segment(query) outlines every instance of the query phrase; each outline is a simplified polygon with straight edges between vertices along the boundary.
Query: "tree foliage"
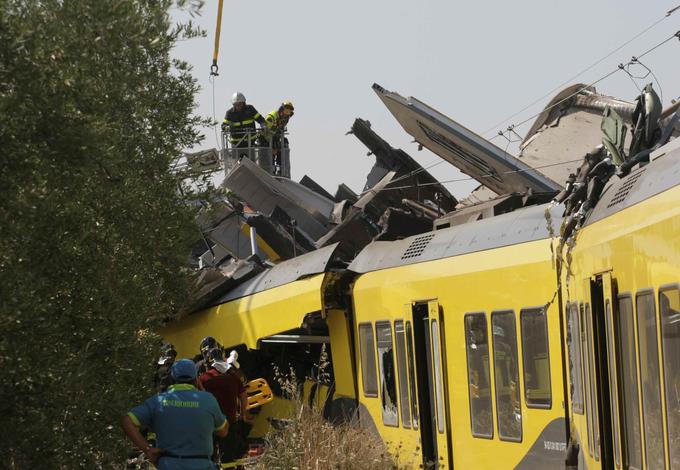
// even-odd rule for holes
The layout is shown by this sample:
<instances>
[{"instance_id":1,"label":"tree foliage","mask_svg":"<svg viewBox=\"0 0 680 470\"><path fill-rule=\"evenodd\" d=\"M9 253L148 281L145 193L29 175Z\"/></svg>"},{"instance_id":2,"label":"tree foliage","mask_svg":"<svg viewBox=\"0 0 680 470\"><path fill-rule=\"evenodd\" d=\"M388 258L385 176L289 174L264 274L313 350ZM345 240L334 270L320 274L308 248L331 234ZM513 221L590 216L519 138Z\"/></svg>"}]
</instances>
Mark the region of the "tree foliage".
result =
<instances>
[{"instance_id":1,"label":"tree foliage","mask_svg":"<svg viewBox=\"0 0 680 470\"><path fill-rule=\"evenodd\" d=\"M198 33L190 26L172 26L168 13L173 4L168 0L0 0L0 295L0 417L0 455L9 468L119 468L127 446L118 425L121 414L148 393L150 364L159 340L151 332L159 319L173 315L187 296L189 283L185 267L191 243L198 233L193 222L193 211L179 193L177 180L168 170L173 159L198 140L199 119L192 114L197 86L186 63L171 60L171 49L177 40Z\"/></svg>"}]
</instances>

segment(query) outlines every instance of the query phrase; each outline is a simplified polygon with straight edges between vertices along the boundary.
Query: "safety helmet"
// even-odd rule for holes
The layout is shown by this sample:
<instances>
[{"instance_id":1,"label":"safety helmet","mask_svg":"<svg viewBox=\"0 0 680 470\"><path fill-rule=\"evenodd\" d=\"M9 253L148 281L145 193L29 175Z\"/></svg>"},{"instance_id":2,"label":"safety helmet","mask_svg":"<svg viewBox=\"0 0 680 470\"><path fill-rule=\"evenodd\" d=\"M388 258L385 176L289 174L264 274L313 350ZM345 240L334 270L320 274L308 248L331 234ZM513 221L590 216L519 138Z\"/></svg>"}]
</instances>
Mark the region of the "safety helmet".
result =
<instances>
[{"instance_id":1,"label":"safety helmet","mask_svg":"<svg viewBox=\"0 0 680 470\"><path fill-rule=\"evenodd\" d=\"M208 364L211 365L215 363L216 362L225 362L225 359L223 350L219 348L213 348L208 351L206 355L206 359Z\"/></svg>"},{"instance_id":2,"label":"safety helmet","mask_svg":"<svg viewBox=\"0 0 680 470\"><path fill-rule=\"evenodd\" d=\"M171 356L176 357L177 353L173 344L171 343L164 343L161 347L160 351L162 356Z\"/></svg>"},{"instance_id":3,"label":"safety helmet","mask_svg":"<svg viewBox=\"0 0 680 470\"><path fill-rule=\"evenodd\" d=\"M284 101L281 105L279 109L280 113L286 116L292 116L294 113L294 107L291 101Z\"/></svg>"},{"instance_id":4,"label":"safety helmet","mask_svg":"<svg viewBox=\"0 0 680 470\"><path fill-rule=\"evenodd\" d=\"M161 353L157 362L157 364L161 366L164 365L171 365L174 361L177 355L177 353L174 347L171 343L164 343L161 348Z\"/></svg>"},{"instance_id":5,"label":"safety helmet","mask_svg":"<svg viewBox=\"0 0 680 470\"><path fill-rule=\"evenodd\" d=\"M217 347L218 345L217 341L213 337L209 336L204 338L203 339L200 344L200 349L201 353L205 354L206 353L210 350Z\"/></svg>"},{"instance_id":6,"label":"safety helmet","mask_svg":"<svg viewBox=\"0 0 680 470\"><path fill-rule=\"evenodd\" d=\"M241 103L245 103L246 101L246 99L243 93L239 92L235 92L232 96L232 104Z\"/></svg>"}]
</instances>

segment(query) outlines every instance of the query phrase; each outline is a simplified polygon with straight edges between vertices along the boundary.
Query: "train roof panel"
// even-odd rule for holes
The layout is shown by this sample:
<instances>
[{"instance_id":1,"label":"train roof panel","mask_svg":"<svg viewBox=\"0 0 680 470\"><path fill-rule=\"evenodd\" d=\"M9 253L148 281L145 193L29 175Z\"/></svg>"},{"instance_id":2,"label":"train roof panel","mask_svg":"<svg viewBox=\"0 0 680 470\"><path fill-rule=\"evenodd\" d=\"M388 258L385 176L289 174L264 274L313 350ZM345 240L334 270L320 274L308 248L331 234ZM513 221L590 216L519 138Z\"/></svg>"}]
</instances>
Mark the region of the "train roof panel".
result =
<instances>
[{"instance_id":1,"label":"train roof panel","mask_svg":"<svg viewBox=\"0 0 680 470\"><path fill-rule=\"evenodd\" d=\"M622 178L614 176L610 179L597 204L584 226L594 223L622 210L632 206L680 184L680 149L678 145L679 137L654 152L656 158L646 166L634 170L629 174Z\"/></svg>"},{"instance_id":2,"label":"train roof panel","mask_svg":"<svg viewBox=\"0 0 680 470\"><path fill-rule=\"evenodd\" d=\"M426 104L413 97L406 98L396 93L387 90L375 83L372 88L401 125L416 141L472 177L498 194L524 191L529 188L536 192L557 191L561 190L561 185L547 177L544 173L531 167L524 161L508 153L501 148Z\"/></svg>"},{"instance_id":3,"label":"train roof panel","mask_svg":"<svg viewBox=\"0 0 680 470\"><path fill-rule=\"evenodd\" d=\"M215 305L225 303L233 300L287 284L308 276L325 272L339 243L331 245L282 262L240 285L226 294L213 304Z\"/></svg>"},{"instance_id":4,"label":"train roof panel","mask_svg":"<svg viewBox=\"0 0 680 470\"><path fill-rule=\"evenodd\" d=\"M490 249L543 239L550 238L545 212L549 204L528 207L494 217L414 236L396 241L375 241L363 249L350 265L348 269L359 274L383 269L435 260ZM552 226L555 232L559 232L564 207L560 205L551 208Z\"/></svg>"}]
</instances>

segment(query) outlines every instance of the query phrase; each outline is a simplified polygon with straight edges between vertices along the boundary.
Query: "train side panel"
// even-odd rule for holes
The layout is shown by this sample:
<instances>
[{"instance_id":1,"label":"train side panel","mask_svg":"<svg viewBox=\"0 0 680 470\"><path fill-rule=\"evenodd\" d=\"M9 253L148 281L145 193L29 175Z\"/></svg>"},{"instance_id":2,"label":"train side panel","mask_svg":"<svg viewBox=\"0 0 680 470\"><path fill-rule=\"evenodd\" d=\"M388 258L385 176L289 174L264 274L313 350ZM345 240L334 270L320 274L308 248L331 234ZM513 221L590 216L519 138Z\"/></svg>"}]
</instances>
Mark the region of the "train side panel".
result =
<instances>
[{"instance_id":1,"label":"train side panel","mask_svg":"<svg viewBox=\"0 0 680 470\"><path fill-rule=\"evenodd\" d=\"M416 314L419 304L435 302L440 311L442 358L444 366L445 389L439 391L434 380L431 386L434 404L439 393L446 398L446 429L450 445L446 454L455 468L550 468L563 463L566 439L559 308L556 274L552 266L550 240L543 240L443 259L377 271L359 276L353 290L357 330L357 350L374 345L362 340L362 329L372 328L377 343L384 342L376 330L390 324L393 344L398 344L397 332L402 322L417 322ZM414 394L402 392L403 381L395 380L395 391L390 394L384 385L390 370L384 371L386 356L367 367L379 376L377 393L368 393L360 386L359 396L372 421L401 462L416 467L422 463L423 428L417 429L392 416L395 410L402 410L400 399L414 400ZM372 362L371 354L360 353L358 357L358 376L368 374L361 360ZM396 377L400 375L399 351L395 348L392 359L396 364ZM430 365L414 360L417 373L422 374ZM378 356L390 352L378 345ZM441 452L437 456L441 467L450 468L441 461Z\"/></svg>"},{"instance_id":2,"label":"train side panel","mask_svg":"<svg viewBox=\"0 0 680 470\"><path fill-rule=\"evenodd\" d=\"M579 444L581 461L589 468L633 468L644 469L680 467L680 326L680 296L677 291L680 279L680 190L677 186L585 227L579 233L572 254L570 285L564 296L564 308L575 308L572 325L564 325L582 334L580 357L570 357L570 390L577 389L576 409L571 408L572 436ZM599 322L601 338L589 331L591 323L596 330ZM580 354L577 346L567 344L572 350L572 356ZM599 357L595 356L598 339L602 342ZM606 369L608 374L597 376L591 372ZM599 312L595 307L598 302L605 302Z\"/></svg>"},{"instance_id":3,"label":"train side panel","mask_svg":"<svg viewBox=\"0 0 680 470\"><path fill-rule=\"evenodd\" d=\"M174 344L180 357L192 357L198 353L198 345L203 337L214 336L220 344L227 346L244 344L250 349L258 348L258 341L262 338L299 327L305 315L322 309L321 300L321 289L324 278L324 273L228 302L188 316L165 327L159 332L164 339Z\"/></svg>"}]
</instances>

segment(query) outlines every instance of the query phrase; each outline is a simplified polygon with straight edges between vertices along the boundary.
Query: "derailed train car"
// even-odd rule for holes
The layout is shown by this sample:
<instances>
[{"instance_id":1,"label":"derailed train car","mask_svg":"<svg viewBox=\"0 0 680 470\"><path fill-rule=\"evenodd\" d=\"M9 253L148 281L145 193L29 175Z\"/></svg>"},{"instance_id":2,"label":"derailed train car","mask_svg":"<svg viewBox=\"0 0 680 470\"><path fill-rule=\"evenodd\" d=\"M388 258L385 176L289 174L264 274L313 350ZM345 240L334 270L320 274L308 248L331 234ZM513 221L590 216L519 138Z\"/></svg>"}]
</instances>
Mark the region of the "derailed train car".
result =
<instances>
[{"instance_id":1,"label":"derailed train car","mask_svg":"<svg viewBox=\"0 0 680 470\"><path fill-rule=\"evenodd\" d=\"M352 286L358 354L357 367L361 380L359 400L365 404L371 422L398 453L402 464L415 466L435 461L439 468L553 468L565 462L566 430L558 289L558 280L551 255L551 241L543 206L533 206L504 215L395 242L375 243L364 250L349 267L360 275ZM553 209L553 219L559 224L559 208Z\"/></svg>"},{"instance_id":2,"label":"derailed train car","mask_svg":"<svg viewBox=\"0 0 680 470\"><path fill-rule=\"evenodd\" d=\"M652 162L633 171L624 178L614 178L577 236L568 271L563 272L562 307L566 330L565 343L568 359L565 375L569 384L568 411L572 441L579 446L578 468L599 469L647 469L680 468L680 283L680 140L676 139L654 153Z\"/></svg>"},{"instance_id":3,"label":"derailed train car","mask_svg":"<svg viewBox=\"0 0 680 470\"><path fill-rule=\"evenodd\" d=\"M351 364L350 339L348 318L344 311L326 304L324 293L337 276L336 244L281 263L242 284L217 301L216 305L167 325L159 334L175 345L180 356L193 357L198 351L198 346L202 338L212 335L225 349L238 351L241 369L248 379L263 378L267 380L275 395L274 401L258 410L250 437L263 437L272 420L289 416L291 403L285 396L282 384L297 381L306 400L317 405L327 407L324 411L329 418L342 411L347 399L353 402L355 395L353 370L332 367L331 364Z\"/></svg>"},{"instance_id":4,"label":"derailed train car","mask_svg":"<svg viewBox=\"0 0 680 470\"><path fill-rule=\"evenodd\" d=\"M566 465L584 468L674 468L680 464L680 286L680 150L675 140L655 153L653 161L623 178L612 178L591 214L577 231L574 244L559 247L550 227L559 228L562 206L533 206L500 216L395 241L371 243L347 268L335 262L332 246L280 264L229 293L216 306L168 326L161 334L177 345L180 355L193 355L202 336L213 335L226 347L242 349L246 373L274 380L272 364L296 370L309 399L323 395L324 415L334 420L357 418L359 423L376 431L402 466L417 468L431 463L439 468L558 468ZM263 408L254 435L263 435L270 417L283 416L284 399ZM331 371L321 378L317 370L325 343Z\"/></svg>"}]
</instances>

